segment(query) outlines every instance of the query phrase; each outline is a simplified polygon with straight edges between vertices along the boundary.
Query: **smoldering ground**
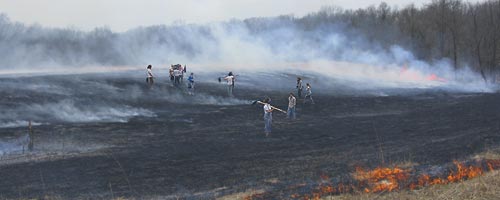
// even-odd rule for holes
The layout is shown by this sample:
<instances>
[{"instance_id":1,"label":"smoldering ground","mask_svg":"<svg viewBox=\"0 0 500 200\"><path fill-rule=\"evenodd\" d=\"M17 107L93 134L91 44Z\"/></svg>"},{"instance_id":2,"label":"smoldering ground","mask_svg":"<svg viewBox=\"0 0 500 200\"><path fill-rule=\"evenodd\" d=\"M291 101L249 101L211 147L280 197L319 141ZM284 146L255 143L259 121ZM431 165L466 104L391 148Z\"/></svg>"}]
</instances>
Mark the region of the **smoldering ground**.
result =
<instances>
[{"instance_id":1,"label":"smoldering ground","mask_svg":"<svg viewBox=\"0 0 500 200\"><path fill-rule=\"evenodd\" d=\"M254 189L269 191L305 182L312 182L321 174L327 174L331 177L342 177L352 171L356 164L371 167L381 165L381 154L385 163L412 162L422 165L443 165L454 159L463 159L496 145L500 142L497 103L500 97L493 93L452 92L438 87L424 88L358 87L343 80L335 84L335 79L325 82L328 77L311 73L302 75L305 81L313 84L315 105L305 105L299 100L297 121L289 123L281 113L274 113L274 131L268 139L263 135L262 107L251 105L251 101L269 96L276 107L286 108L288 92L294 91L296 73L238 73L234 99L227 98L225 83L218 83L217 77L226 73L200 73L197 77L196 93L193 97L186 94L184 85L179 88L173 87L165 75L166 71L156 70L158 78L152 88L147 88L143 70L110 74L52 75L2 78L2 109L9 110L1 115L4 122L33 120L40 124L34 127L35 151L21 154L18 147L9 147L13 152L2 156L0 194L6 198L34 198L48 195L66 198L110 198L119 196L143 198L213 198ZM0 128L5 143L13 144L26 133L26 126Z\"/></svg>"},{"instance_id":2,"label":"smoldering ground","mask_svg":"<svg viewBox=\"0 0 500 200\"><path fill-rule=\"evenodd\" d=\"M151 89L145 88L141 71L140 76L132 76L126 73L112 76L102 75L67 75L28 77L2 78L2 108L4 112L0 118L3 127L11 127L15 125L25 126L30 119L36 125L66 122L70 123L101 122L126 122L131 118L139 116L155 117L157 111L151 108L151 104L165 104L169 105L184 104L219 105L235 105L249 102L236 99L228 99L223 96L205 94L201 92L195 97L190 97L184 94L184 86L177 88L172 87L165 76L157 79L158 83Z\"/></svg>"},{"instance_id":3,"label":"smoldering ground","mask_svg":"<svg viewBox=\"0 0 500 200\"><path fill-rule=\"evenodd\" d=\"M196 66L189 66L190 71L200 69L201 73L196 73L197 85L201 87L195 96L186 95L186 86L173 87L168 78L168 73L166 69L161 68L156 71L157 76L155 85L148 89L143 81L144 71L130 71L99 74L75 74L32 76L26 75L1 79L2 102L1 107L4 112L0 117L0 127L7 127L25 126L29 120L35 125L66 122L70 123L103 122L125 122L134 117L156 117L158 110L150 105L167 104L171 107L175 105L212 105L216 106L231 105L242 105L275 93L295 92L295 77L303 77L304 83L312 83L314 94L370 96L377 96L398 95L407 93L438 90L454 92L488 92L492 91L485 84L479 83L460 84L456 82L430 80L420 72L401 72L394 74L390 71L369 71L377 67L337 62L292 65L287 68L278 66L270 70L254 67L254 73L239 66L232 66L235 70L242 69L237 73L238 88L250 90L256 89L266 91L246 99L230 98L223 92L226 85L216 81L220 77L225 76L225 72L204 72L203 67ZM288 69L283 74L276 71L280 70ZM161 112L174 112L167 109ZM408 75L415 79L406 79Z\"/></svg>"}]
</instances>

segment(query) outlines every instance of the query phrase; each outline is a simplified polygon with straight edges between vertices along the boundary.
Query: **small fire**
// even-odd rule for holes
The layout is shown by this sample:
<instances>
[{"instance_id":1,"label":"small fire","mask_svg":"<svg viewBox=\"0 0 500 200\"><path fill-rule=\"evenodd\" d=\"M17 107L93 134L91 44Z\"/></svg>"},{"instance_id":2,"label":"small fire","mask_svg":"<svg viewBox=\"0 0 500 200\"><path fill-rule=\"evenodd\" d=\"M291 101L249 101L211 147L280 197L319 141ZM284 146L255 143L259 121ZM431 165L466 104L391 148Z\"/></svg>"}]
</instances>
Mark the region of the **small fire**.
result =
<instances>
[{"instance_id":1,"label":"small fire","mask_svg":"<svg viewBox=\"0 0 500 200\"><path fill-rule=\"evenodd\" d=\"M321 175L320 184L312 189L311 194L304 194L294 193L289 195L290 199L318 200L325 196L335 195L349 193L357 193L361 192L368 193L375 193L388 192L408 189L413 190L433 185L440 185L459 182L477 177L482 175L487 171L493 171L500 168L500 160L482 160L473 165L469 165L454 160L454 168L449 170L449 172L439 176L432 176L428 174L421 174L411 169L405 169L397 167L390 168L386 167L378 167L369 171L358 166L352 174L352 177L355 182L334 184L328 182L329 177L325 175ZM265 193L261 193L250 196L244 199L263 199L272 198L272 196ZM308 187L304 185L303 187Z\"/></svg>"},{"instance_id":2,"label":"small fire","mask_svg":"<svg viewBox=\"0 0 500 200\"><path fill-rule=\"evenodd\" d=\"M448 82L447 81L447 80L436 75L436 74L432 74L428 76L427 79L427 80L432 81Z\"/></svg>"},{"instance_id":3,"label":"small fire","mask_svg":"<svg viewBox=\"0 0 500 200\"><path fill-rule=\"evenodd\" d=\"M358 167L355 173L354 178L360 182L360 185L367 185L364 189L365 192L375 192L388 191L399 190L401 183L407 181L409 177L409 171L397 167L393 168L381 168L379 167L368 171Z\"/></svg>"},{"instance_id":4,"label":"small fire","mask_svg":"<svg viewBox=\"0 0 500 200\"><path fill-rule=\"evenodd\" d=\"M417 183L412 183L409 188L413 190L419 188L431 185L445 184L459 182L467 179L471 179L481 175L484 173L483 168L479 166L465 166L464 164L457 161L453 161L457 169L456 171L451 171L446 178L438 178L440 177L431 178L429 175L425 174L420 175ZM486 161L489 170L492 171L495 169L492 164Z\"/></svg>"},{"instance_id":5,"label":"small fire","mask_svg":"<svg viewBox=\"0 0 500 200\"><path fill-rule=\"evenodd\" d=\"M493 171L499 168L500 168L500 160L486 160L485 163L486 161L489 171Z\"/></svg>"},{"instance_id":6,"label":"small fire","mask_svg":"<svg viewBox=\"0 0 500 200\"><path fill-rule=\"evenodd\" d=\"M414 70L410 70L406 65L402 67L400 73L400 77L406 80L411 81L432 81L447 82L447 80L433 73L433 74L428 75L424 75L422 72Z\"/></svg>"}]
</instances>

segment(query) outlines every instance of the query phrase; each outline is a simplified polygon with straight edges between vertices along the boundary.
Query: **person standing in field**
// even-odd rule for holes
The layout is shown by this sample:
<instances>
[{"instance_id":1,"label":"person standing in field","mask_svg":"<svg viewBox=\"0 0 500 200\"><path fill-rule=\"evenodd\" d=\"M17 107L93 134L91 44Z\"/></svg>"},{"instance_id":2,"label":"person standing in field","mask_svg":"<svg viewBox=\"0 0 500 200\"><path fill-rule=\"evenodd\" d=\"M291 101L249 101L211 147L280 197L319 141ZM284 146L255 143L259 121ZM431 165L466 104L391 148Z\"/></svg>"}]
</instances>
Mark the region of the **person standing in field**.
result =
<instances>
[{"instance_id":1,"label":"person standing in field","mask_svg":"<svg viewBox=\"0 0 500 200\"><path fill-rule=\"evenodd\" d=\"M179 86L180 84L181 75L181 71L179 70L178 66L174 66L174 72L173 70L174 80L174 86Z\"/></svg>"},{"instance_id":2,"label":"person standing in field","mask_svg":"<svg viewBox=\"0 0 500 200\"><path fill-rule=\"evenodd\" d=\"M311 104L314 104L314 101L312 97L312 89L310 83L307 83L306 86L306 94L304 98L304 103L305 105L308 98L311 102Z\"/></svg>"},{"instance_id":3,"label":"person standing in field","mask_svg":"<svg viewBox=\"0 0 500 200\"><path fill-rule=\"evenodd\" d=\"M174 68L172 64L169 70L169 74L171 83L174 84L174 78L175 80L174 73Z\"/></svg>"},{"instance_id":4,"label":"person standing in field","mask_svg":"<svg viewBox=\"0 0 500 200\"><path fill-rule=\"evenodd\" d=\"M154 83L154 77L152 71L152 65L148 65L147 68L147 77L146 81L148 84L150 88Z\"/></svg>"},{"instance_id":5,"label":"person standing in field","mask_svg":"<svg viewBox=\"0 0 500 200\"><path fill-rule=\"evenodd\" d=\"M224 78L227 82L228 91L228 95L229 97L233 97L233 92L235 79L233 73L231 72L229 72L227 76Z\"/></svg>"},{"instance_id":6,"label":"person standing in field","mask_svg":"<svg viewBox=\"0 0 500 200\"><path fill-rule=\"evenodd\" d=\"M266 136L266 137L271 133L272 129L272 115L273 109L271 105L270 104L270 98L265 98L263 102L264 104L263 108L264 110L264 119L265 125L264 129Z\"/></svg>"},{"instance_id":7,"label":"person standing in field","mask_svg":"<svg viewBox=\"0 0 500 200\"><path fill-rule=\"evenodd\" d=\"M183 79L184 73L185 72L183 67L181 67L183 66L179 64L177 65L180 73L179 76L179 83L183 83Z\"/></svg>"},{"instance_id":8,"label":"person standing in field","mask_svg":"<svg viewBox=\"0 0 500 200\"><path fill-rule=\"evenodd\" d=\"M191 73L187 80L188 80L188 94L190 95L194 95L194 89L195 85L194 78L194 73Z\"/></svg>"},{"instance_id":9,"label":"person standing in field","mask_svg":"<svg viewBox=\"0 0 500 200\"><path fill-rule=\"evenodd\" d=\"M296 116L296 112L295 114L296 108L296 99L295 95L291 92L288 98L289 103L287 113L287 118L290 120L295 120Z\"/></svg>"},{"instance_id":10,"label":"person standing in field","mask_svg":"<svg viewBox=\"0 0 500 200\"><path fill-rule=\"evenodd\" d=\"M296 84L297 94L298 98L302 98L302 89L303 91L302 79L299 77L297 77L297 86Z\"/></svg>"}]
</instances>

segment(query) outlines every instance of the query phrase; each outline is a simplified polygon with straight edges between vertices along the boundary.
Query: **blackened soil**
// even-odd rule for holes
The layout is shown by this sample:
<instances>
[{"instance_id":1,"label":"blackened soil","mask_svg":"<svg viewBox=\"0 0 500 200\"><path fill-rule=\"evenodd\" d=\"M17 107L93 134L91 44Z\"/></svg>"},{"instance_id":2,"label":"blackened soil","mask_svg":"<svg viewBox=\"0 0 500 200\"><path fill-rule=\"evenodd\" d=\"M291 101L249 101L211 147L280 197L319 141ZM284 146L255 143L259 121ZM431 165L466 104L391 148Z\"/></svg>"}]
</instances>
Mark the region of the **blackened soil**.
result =
<instances>
[{"instance_id":1,"label":"blackened soil","mask_svg":"<svg viewBox=\"0 0 500 200\"><path fill-rule=\"evenodd\" d=\"M266 138L263 132L262 106L250 105L225 106L180 104L175 108L179 115L157 113L157 118L135 118L127 123L97 123L49 125L36 127L36 137L41 138L59 137L56 133L64 132L82 142L98 142L108 144L113 147L99 150L95 155L77 156L59 159L4 165L0 166L0 198L40 198L47 195L69 199L108 199L114 197L153 198L178 198L209 199L254 188L263 188L271 182L294 183L317 178L321 174L328 174L331 178L352 172L356 165L371 167L391 163L413 162L423 165L439 165L457 159L463 159L500 143L500 94L450 94L438 92L431 92L426 94L384 97L338 97L323 95L314 96L316 105L304 105L299 101L297 121L287 121L284 114L274 112L273 134ZM287 106L286 93L271 95L274 105L283 108ZM240 91L236 92L240 99L258 98L261 91ZM3 133L13 129L2 129Z\"/></svg>"}]
</instances>

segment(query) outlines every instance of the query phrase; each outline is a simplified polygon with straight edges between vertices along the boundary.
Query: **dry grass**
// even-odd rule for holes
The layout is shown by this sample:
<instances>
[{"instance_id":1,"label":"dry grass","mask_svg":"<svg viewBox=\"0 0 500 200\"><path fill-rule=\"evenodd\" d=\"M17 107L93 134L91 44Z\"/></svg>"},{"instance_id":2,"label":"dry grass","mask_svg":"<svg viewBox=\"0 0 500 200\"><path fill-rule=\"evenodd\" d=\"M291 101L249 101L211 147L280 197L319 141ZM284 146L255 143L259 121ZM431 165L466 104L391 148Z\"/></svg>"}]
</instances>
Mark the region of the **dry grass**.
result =
<instances>
[{"instance_id":1,"label":"dry grass","mask_svg":"<svg viewBox=\"0 0 500 200\"><path fill-rule=\"evenodd\" d=\"M459 183L444 185L437 185L413 191L404 191L381 194L359 194L345 195L325 197L324 200L361 200L384 199L416 200L433 199L479 199L484 200L491 199L491 200L500 198L500 171L494 171L477 178Z\"/></svg>"},{"instance_id":2,"label":"dry grass","mask_svg":"<svg viewBox=\"0 0 500 200\"><path fill-rule=\"evenodd\" d=\"M265 191L263 190L248 190L248 191L240 193L233 194L217 198L219 200L243 200L247 197L251 196L255 194L263 193Z\"/></svg>"},{"instance_id":3,"label":"dry grass","mask_svg":"<svg viewBox=\"0 0 500 200\"><path fill-rule=\"evenodd\" d=\"M495 148L497 149L491 149L477 155L472 158L476 159L491 159L496 160L500 159L500 148Z\"/></svg>"},{"instance_id":4,"label":"dry grass","mask_svg":"<svg viewBox=\"0 0 500 200\"><path fill-rule=\"evenodd\" d=\"M332 196L321 198L325 200L364 200L385 199L414 200L441 199L460 200L465 199L472 200L476 199L485 200L495 200L500 199L500 171L487 172L483 175L476 178L458 183L453 183L445 185L436 185L416 190L410 191L408 190L396 192L392 192L377 194L369 194L363 193ZM472 157L478 159L500 159L500 149L492 149Z\"/></svg>"}]
</instances>

